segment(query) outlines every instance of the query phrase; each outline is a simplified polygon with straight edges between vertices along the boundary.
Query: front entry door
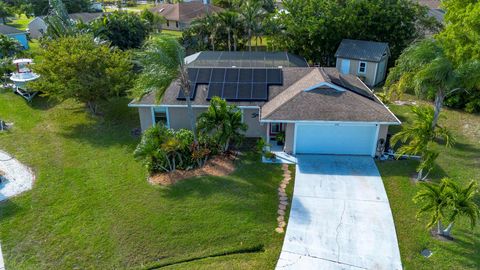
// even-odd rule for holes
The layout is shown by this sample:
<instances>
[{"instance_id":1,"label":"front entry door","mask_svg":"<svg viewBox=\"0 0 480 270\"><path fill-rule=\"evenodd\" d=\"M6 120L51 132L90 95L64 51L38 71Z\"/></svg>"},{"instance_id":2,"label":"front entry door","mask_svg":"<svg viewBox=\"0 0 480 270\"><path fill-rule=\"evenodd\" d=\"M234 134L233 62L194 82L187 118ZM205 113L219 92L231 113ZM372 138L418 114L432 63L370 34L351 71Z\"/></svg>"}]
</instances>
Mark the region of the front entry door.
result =
<instances>
[{"instance_id":1,"label":"front entry door","mask_svg":"<svg viewBox=\"0 0 480 270\"><path fill-rule=\"evenodd\" d=\"M284 131L284 124L280 123L271 123L270 126L270 135L274 135L273 136L279 133Z\"/></svg>"},{"instance_id":2,"label":"front entry door","mask_svg":"<svg viewBox=\"0 0 480 270\"><path fill-rule=\"evenodd\" d=\"M349 74L350 66L350 60L348 59L342 59L341 64L341 73L344 74Z\"/></svg>"}]
</instances>

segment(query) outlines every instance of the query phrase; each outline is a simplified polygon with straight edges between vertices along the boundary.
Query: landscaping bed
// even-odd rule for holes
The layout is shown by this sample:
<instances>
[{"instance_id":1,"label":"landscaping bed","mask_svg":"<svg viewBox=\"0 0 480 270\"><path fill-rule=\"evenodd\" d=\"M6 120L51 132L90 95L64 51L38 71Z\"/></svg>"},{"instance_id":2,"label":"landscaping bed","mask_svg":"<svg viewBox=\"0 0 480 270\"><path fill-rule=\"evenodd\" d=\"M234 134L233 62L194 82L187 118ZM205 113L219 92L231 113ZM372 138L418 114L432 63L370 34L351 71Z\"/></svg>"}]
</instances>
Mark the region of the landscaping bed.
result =
<instances>
[{"instance_id":1,"label":"landscaping bed","mask_svg":"<svg viewBox=\"0 0 480 270\"><path fill-rule=\"evenodd\" d=\"M171 172L158 173L153 175L149 177L148 181L153 184L157 184L165 186L171 185L176 183L181 180L188 179L192 179L193 177L204 176L225 176L231 174L235 169L235 164L236 156L232 154L228 154L226 155L218 155L211 159L207 161L203 167L197 168L190 170L178 170Z\"/></svg>"}]
</instances>

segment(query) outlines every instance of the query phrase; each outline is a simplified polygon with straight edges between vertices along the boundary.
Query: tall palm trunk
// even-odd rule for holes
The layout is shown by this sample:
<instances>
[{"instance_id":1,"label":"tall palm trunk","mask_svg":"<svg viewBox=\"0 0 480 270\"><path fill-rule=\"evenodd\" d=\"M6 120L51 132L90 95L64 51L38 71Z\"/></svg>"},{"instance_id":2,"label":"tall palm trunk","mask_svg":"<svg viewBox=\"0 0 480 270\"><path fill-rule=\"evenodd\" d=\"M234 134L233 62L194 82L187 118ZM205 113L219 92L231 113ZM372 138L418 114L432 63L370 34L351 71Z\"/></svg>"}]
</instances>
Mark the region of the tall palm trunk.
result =
<instances>
[{"instance_id":1,"label":"tall palm trunk","mask_svg":"<svg viewBox=\"0 0 480 270\"><path fill-rule=\"evenodd\" d=\"M251 52L251 44L252 34L252 30L250 29L248 29L248 40L249 52Z\"/></svg>"},{"instance_id":2,"label":"tall palm trunk","mask_svg":"<svg viewBox=\"0 0 480 270\"><path fill-rule=\"evenodd\" d=\"M439 89L436 94L434 104L435 109L434 110L434 117L432 123L432 131L437 126L438 122L438 121L443 104L445 97L445 92L443 89Z\"/></svg>"},{"instance_id":3,"label":"tall palm trunk","mask_svg":"<svg viewBox=\"0 0 480 270\"><path fill-rule=\"evenodd\" d=\"M191 96L190 89L190 84L186 67L183 65L181 65L180 80L181 88L186 99L187 105L188 113L190 120L191 128L193 132L194 142L196 146L198 144L196 128L195 121L195 117L190 97Z\"/></svg>"},{"instance_id":4,"label":"tall palm trunk","mask_svg":"<svg viewBox=\"0 0 480 270\"><path fill-rule=\"evenodd\" d=\"M443 226L441 221L439 220L437 224L437 233L438 235L442 235L443 233Z\"/></svg>"},{"instance_id":5,"label":"tall palm trunk","mask_svg":"<svg viewBox=\"0 0 480 270\"><path fill-rule=\"evenodd\" d=\"M231 49L231 33L230 29L227 29L228 37L228 50L230 53Z\"/></svg>"},{"instance_id":6,"label":"tall palm trunk","mask_svg":"<svg viewBox=\"0 0 480 270\"><path fill-rule=\"evenodd\" d=\"M237 51L237 38L235 34L233 36L233 43L234 51Z\"/></svg>"},{"instance_id":7,"label":"tall palm trunk","mask_svg":"<svg viewBox=\"0 0 480 270\"><path fill-rule=\"evenodd\" d=\"M454 223L455 222L451 222L447 227L448 228L446 228L442 231L442 235L445 236L450 237L451 231L453 227Z\"/></svg>"}]
</instances>

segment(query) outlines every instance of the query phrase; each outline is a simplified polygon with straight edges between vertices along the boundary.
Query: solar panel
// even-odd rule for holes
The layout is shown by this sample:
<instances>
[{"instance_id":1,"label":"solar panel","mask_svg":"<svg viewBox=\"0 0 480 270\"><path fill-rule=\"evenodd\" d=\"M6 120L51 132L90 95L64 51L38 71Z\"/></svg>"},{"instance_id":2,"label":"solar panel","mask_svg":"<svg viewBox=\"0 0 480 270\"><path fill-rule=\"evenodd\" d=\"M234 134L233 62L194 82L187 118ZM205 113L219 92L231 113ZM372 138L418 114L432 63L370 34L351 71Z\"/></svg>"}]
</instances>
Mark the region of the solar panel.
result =
<instances>
[{"instance_id":1,"label":"solar panel","mask_svg":"<svg viewBox=\"0 0 480 270\"><path fill-rule=\"evenodd\" d=\"M227 71L223 68L214 68L213 70L212 68L212 73L211 77L210 82L224 82L225 80L225 71Z\"/></svg>"},{"instance_id":2,"label":"solar panel","mask_svg":"<svg viewBox=\"0 0 480 270\"><path fill-rule=\"evenodd\" d=\"M239 80L240 83L252 82L252 69L240 69Z\"/></svg>"},{"instance_id":3,"label":"solar panel","mask_svg":"<svg viewBox=\"0 0 480 270\"><path fill-rule=\"evenodd\" d=\"M267 70L265 69L254 69L253 72L253 82L256 83L261 83L259 82L266 83L267 81Z\"/></svg>"},{"instance_id":4,"label":"solar panel","mask_svg":"<svg viewBox=\"0 0 480 270\"><path fill-rule=\"evenodd\" d=\"M198 73L196 81L199 84L207 84L210 82L211 72L212 74L212 69L210 68L201 68Z\"/></svg>"},{"instance_id":5,"label":"solar panel","mask_svg":"<svg viewBox=\"0 0 480 270\"><path fill-rule=\"evenodd\" d=\"M237 99L240 100L251 100L252 94L252 84L250 83L239 83L238 86L238 90Z\"/></svg>"},{"instance_id":6,"label":"solar panel","mask_svg":"<svg viewBox=\"0 0 480 270\"><path fill-rule=\"evenodd\" d=\"M196 93L196 84L192 84L190 87L190 100L194 100ZM186 98L184 94L184 91L181 89L180 89L177 99L182 100L186 100Z\"/></svg>"},{"instance_id":7,"label":"solar panel","mask_svg":"<svg viewBox=\"0 0 480 270\"><path fill-rule=\"evenodd\" d=\"M197 76L199 69L195 68L189 68L187 71L189 78L190 81L194 83L196 82L197 78Z\"/></svg>"},{"instance_id":8,"label":"solar panel","mask_svg":"<svg viewBox=\"0 0 480 270\"><path fill-rule=\"evenodd\" d=\"M252 94L252 100L267 100L268 98L268 87L266 83L255 83L254 85L253 83Z\"/></svg>"},{"instance_id":9,"label":"solar panel","mask_svg":"<svg viewBox=\"0 0 480 270\"><path fill-rule=\"evenodd\" d=\"M195 98L197 87L200 84L208 84L207 101L216 95L227 100L264 101L268 99L268 89L269 85L283 85L283 74L281 69L275 68L266 68L188 68L189 79L191 82L191 100ZM250 57L247 63L251 64L256 62L261 63L263 55L249 55ZM179 91L177 99L181 100L185 100L183 91ZM267 54L264 58L273 58L272 54ZM242 53L239 52L237 57L242 58Z\"/></svg>"},{"instance_id":10,"label":"solar panel","mask_svg":"<svg viewBox=\"0 0 480 270\"><path fill-rule=\"evenodd\" d=\"M223 93L223 83L210 83L208 89L207 99L209 100L215 96L222 97Z\"/></svg>"},{"instance_id":11,"label":"solar panel","mask_svg":"<svg viewBox=\"0 0 480 270\"><path fill-rule=\"evenodd\" d=\"M233 100L237 99L237 93L238 83L234 82L236 83L225 83L224 86L223 90L223 94L221 97L227 100Z\"/></svg>"},{"instance_id":12,"label":"solar panel","mask_svg":"<svg viewBox=\"0 0 480 270\"><path fill-rule=\"evenodd\" d=\"M283 83L283 74L281 69L267 69L267 80L268 84L273 85L282 85Z\"/></svg>"},{"instance_id":13,"label":"solar panel","mask_svg":"<svg viewBox=\"0 0 480 270\"><path fill-rule=\"evenodd\" d=\"M228 69L226 70L225 81L228 82L238 82L239 70L240 69Z\"/></svg>"}]
</instances>

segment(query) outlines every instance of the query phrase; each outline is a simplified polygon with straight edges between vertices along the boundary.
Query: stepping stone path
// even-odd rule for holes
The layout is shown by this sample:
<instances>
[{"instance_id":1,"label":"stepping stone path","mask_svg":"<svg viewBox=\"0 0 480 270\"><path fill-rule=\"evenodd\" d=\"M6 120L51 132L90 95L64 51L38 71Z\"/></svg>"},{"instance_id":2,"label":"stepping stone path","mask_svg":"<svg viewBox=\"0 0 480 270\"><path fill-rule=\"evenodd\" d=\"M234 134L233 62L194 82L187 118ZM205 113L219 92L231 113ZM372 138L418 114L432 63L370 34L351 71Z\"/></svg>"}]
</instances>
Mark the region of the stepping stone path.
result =
<instances>
[{"instance_id":1,"label":"stepping stone path","mask_svg":"<svg viewBox=\"0 0 480 270\"><path fill-rule=\"evenodd\" d=\"M279 202L278 209L277 214L278 212L277 222L278 220L278 227L274 230L278 233L284 233L286 225L285 218L285 212L287 208L288 202L288 198L285 190L287 186L292 178L291 173L288 168L288 164L284 164L282 165L283 175L283 179L278 189Z\"/></svg>"}]
</instances>

